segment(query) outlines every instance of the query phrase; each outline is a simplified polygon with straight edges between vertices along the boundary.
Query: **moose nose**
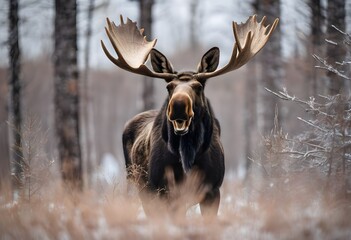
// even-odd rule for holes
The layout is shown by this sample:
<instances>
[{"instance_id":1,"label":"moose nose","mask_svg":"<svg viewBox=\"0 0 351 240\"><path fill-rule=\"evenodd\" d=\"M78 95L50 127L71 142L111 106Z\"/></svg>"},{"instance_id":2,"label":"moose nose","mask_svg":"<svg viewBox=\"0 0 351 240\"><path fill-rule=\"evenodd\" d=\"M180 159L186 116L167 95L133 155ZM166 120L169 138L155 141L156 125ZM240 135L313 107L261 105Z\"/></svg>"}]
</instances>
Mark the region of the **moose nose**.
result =
<instances>
[{"instance_id":1,"label":"moose nose","mask_svg":"<svg viewBox=\"0 0 351 240\"><path fill-rule=\"evenodd\" d=\"M183 120L187 120L188 118L186 109L187 109L186 103L182 101L173 101L171 106L170 107L170 114L169 116L170 120L175 121L173 120L179 121Z\"/></svg>"},{"instance_id":2,"label":"moose nose","mask_svg":"<svg viewBox=\"0 0 351 240\"><path fill-rule=\"evenodd\" d=\"M178 135L183 135L187 133L189 129L190 124L194 114L192 107L192 101L188 95L186 94L176 94L171 98L168 107L168 113L167 111L168 119L171 123L172 122L175 134Z\"/></svg>"},{"instance_id":3,"label":"moose nose","mask_svg":"<svg viewBox=\"0 0 351 240\"><path fill-rule=\"evenodd\" d=\"M192 104L190 97L185 94L177 94L171 98L168 109L168 117L170 121L184 121L189 120L189 118L193 117Z\"/></svg>"}]
</instances>

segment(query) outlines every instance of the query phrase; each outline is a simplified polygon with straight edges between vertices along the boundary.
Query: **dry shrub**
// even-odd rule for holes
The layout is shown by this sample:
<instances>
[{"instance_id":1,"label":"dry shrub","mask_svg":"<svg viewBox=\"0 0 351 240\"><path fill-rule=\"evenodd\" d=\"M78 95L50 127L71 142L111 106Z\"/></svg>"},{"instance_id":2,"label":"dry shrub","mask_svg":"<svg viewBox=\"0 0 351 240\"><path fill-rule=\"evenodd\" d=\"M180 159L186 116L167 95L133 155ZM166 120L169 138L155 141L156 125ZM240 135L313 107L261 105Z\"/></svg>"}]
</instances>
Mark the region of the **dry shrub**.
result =
<instances>
[{"instance_id":1,"label":"dry shrub","mask_svg":"<svg viewBox=\"0 0 351 240\"><path fill-rule=\"evenodd\" d=\"M308 130L296 136L290 136L280 128L276 112L274 128L269 135L262 138L261 147L251 159L254 163L249 171L246 184L238 189L246 189L241 193L245 196L240 205L240 214L247 214L239 217L246 219L255 218L255 224L259 238L318 239L347 239L351 237L349 215L351 211L350 191L351 169L351 98L344 95L329 96L325 97L320 96L321 100L317 102L313 97L306 101L291 95L285 90L278 92L269 91L282 99L287 100L302 106L309 115L309 119L297 118L307 126Z\"/></svg>"},{"instance_id":2,"label":"dry shrub","mask_svg":"<svg viewBox=\"0 0 351 240\"><path fill-rule=\"evenodd\" d=\"M325 185L329 185L333 188L339 188L347 194L351 189L350 181L351 171L351 98L341 94L333 96L322 97L321 102L316 102L315 98L311 98L307 101L299 99L295 96L291 96L286 90L277 93L270 91L275 95L282 99L294 102L305 108L305 110L310 116L308 120L298 117L298 119L308 126L308 130L296 136L290 137L279 128L279 123L275 121L275 127L271 134L264 139L263 153L259 154L264 158L259 159L259 163L268 175L277 176L293 172L297 173L306 172L318 172L329 178ZM338 181L339 185L329 184L334 181Z\"/></svg>"},{"instance_id":3,"label":"dry shrub","mask_svg":"<svg viewBox=\"0 0 351 240\"><path fill-rule=\"evenodd\" d=\"M21 138L21 146L13 146L13 152L20 152L20 162L12 162L13 168L13 173L11 174L18 187L19 185L18 193L19 201L31 201L33 197L40 197L42 193L41 188L42 190L43 185L47 184L52 176L52 168L54 161L52 156L47 156L47 155L44 149L47 141L47 131L43 129L38 118L30 114L28 114L24 120L20 131L16 129L14 130L19 131ZM20 164L20 175L15 174L14 164Z\"/></svg>"}]
</instances>

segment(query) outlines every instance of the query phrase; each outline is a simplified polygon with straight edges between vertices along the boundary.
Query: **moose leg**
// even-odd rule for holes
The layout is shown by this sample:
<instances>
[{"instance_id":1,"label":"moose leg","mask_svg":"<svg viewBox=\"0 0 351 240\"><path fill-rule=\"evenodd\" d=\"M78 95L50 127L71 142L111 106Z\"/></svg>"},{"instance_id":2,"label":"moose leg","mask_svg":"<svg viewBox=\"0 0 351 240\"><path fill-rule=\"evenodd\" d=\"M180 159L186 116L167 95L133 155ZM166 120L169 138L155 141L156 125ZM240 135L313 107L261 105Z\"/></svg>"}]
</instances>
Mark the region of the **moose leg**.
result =
<instances>
[{"instance_id":1,"label":"moose leg","mask_svg":"<svg viewBox=\"0 0 351 240\"><path fill-rule=\"evenodd\" d=\"M206 194L204 198L200 203L201 214L204 216L213 217L217 215L220 201L220 193L219 188L215 188L207 193Z\"/></svg>"}]
</instances>

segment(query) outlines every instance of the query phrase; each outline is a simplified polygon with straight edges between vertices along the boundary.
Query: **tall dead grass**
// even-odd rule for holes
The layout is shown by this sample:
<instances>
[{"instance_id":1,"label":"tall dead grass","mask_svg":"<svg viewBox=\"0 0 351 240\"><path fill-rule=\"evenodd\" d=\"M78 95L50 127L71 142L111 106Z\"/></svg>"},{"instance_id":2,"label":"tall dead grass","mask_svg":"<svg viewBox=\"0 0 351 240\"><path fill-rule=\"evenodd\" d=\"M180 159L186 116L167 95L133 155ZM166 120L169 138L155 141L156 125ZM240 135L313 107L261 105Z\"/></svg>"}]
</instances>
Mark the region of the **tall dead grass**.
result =
<instances>
[{"instance_id":1,"label":"tall dead grass","mask_svg":"<svg viewBox=\"0 0 351 240\"><path fill-rule=\"evenodd\" d=\"M186 217L165 214L162 209L166 208L165 203L155 200L154 209L158 214L148 219L143 213L139 199L136 195L128 195L121 191L118 195L108 189L104 192L99 194L93 190L88 191L78 194L73 194L66 191L59 182L54 181L45 188L46 194L30 202L26 201L10 202L0 207L0 239L348 239L351 235L351 223L349 219L351 212L350 203L338 189L324 189L325 183L328 179L321 174L293 173L280 178L262 178L251 175L250 184L240 180L226 179L222 191L222 199L218 218L212 220L201 217L197 207L190 208ZM182 198L187 194L193 194L191 189L188 193L182 192ZM256 181L260 182L261 187L257 188Z\"/></svg>"}]
</instances>

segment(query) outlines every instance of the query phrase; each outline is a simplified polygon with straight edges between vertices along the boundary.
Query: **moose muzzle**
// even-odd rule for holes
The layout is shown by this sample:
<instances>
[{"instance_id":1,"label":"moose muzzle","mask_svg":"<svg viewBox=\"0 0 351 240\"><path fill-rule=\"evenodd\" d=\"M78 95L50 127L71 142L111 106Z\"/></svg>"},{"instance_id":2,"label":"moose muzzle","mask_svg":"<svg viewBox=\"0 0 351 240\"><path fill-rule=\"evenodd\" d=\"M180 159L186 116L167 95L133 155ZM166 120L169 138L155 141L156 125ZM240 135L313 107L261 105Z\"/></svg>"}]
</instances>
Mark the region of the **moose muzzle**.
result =
<instances>
[{"instance_id":1,"label":"moose muzzle","mask_svg":"<svg viewBox=\"0 0 351 240\"><path fill-rule=\"evenodd\" d=\"M169 102L167 112L167 116L168 120L172 123L174 129L174 133L177 135L184 135L188 133L191 122L194 115L192 104L192 100L188 94L184 93L177 93L179 94L174 94L171 98Z\"/></svg>"}]
</instances>

